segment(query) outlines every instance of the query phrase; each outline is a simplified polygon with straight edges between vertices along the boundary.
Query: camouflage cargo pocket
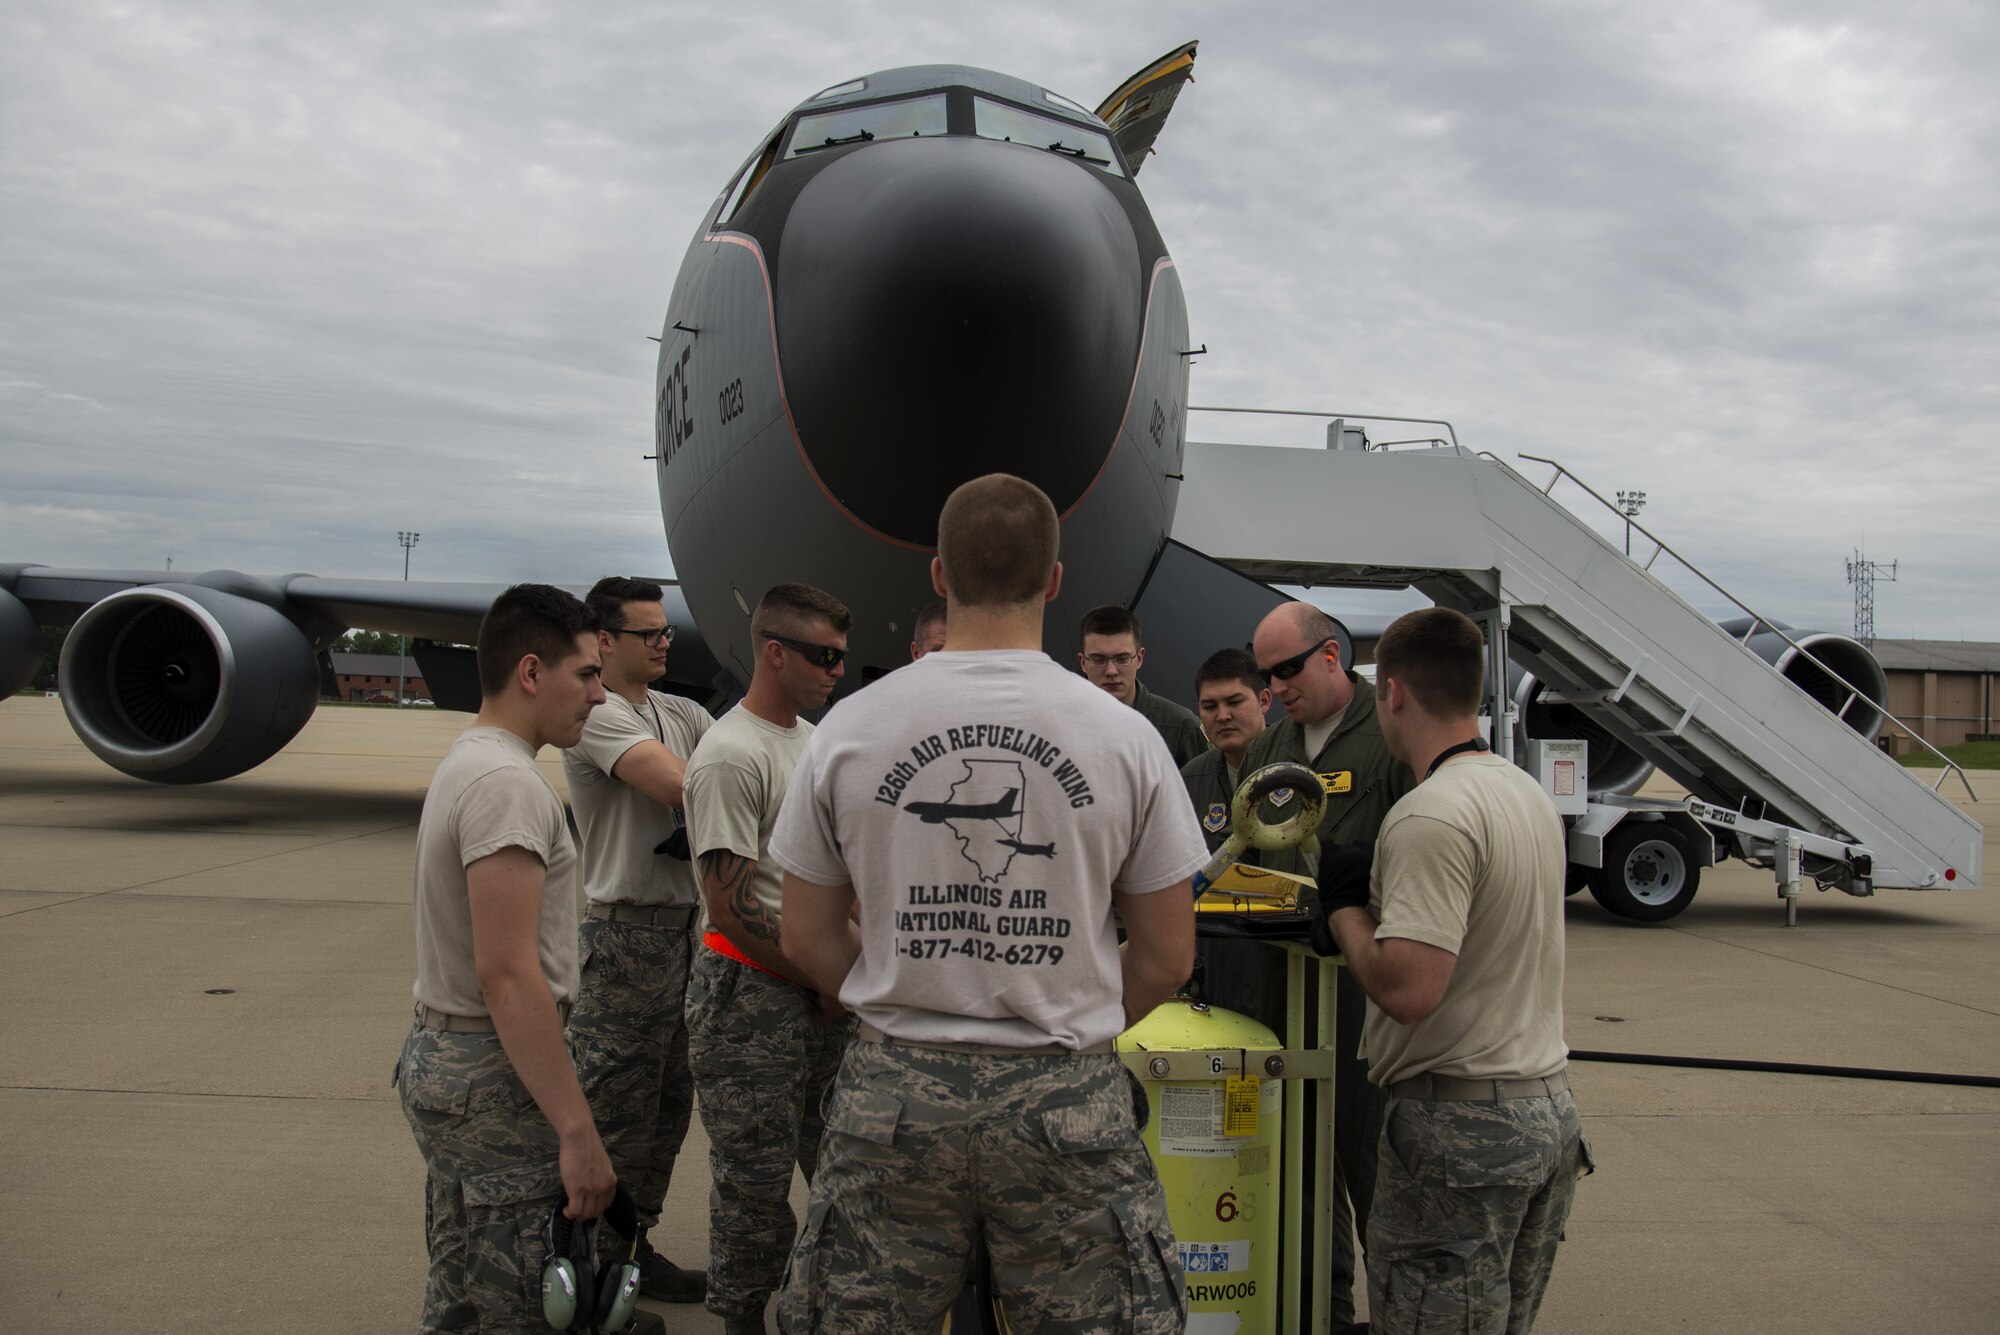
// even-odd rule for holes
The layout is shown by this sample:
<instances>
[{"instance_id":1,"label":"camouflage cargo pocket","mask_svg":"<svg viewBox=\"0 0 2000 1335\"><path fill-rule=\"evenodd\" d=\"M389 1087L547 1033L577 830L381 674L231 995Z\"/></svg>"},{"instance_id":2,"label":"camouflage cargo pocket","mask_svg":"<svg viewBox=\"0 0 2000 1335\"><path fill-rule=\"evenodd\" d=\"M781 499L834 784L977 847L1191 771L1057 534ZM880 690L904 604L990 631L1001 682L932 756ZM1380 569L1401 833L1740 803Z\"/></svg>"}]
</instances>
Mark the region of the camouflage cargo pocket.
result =
<instances>
[{"instance_id":1,"label":"camouflage cargo pocket","mask_svg":"<svg viewBox=\"0 0 2000 1335\"><path fill-rule=\"evenodd\" d=\"M554 1162L507 1168L468 1176L462 1181L467 1221L466 1283L468 1296L481 1315L482 1327L507 1328L510 1320L543 1327L540 1281L547 1250L543 1227L550 1211L565 1198L558 1169Z\"/></svg>"},{"instance_id":2,"label":"camouflage cargo pocket","mask_svg":"<svg viewBox=\"0 0 2000 1335\"><path fill-rule=\"evenodd\" d=\"M1176 1335L1186 1325L1186 1299L1185 1280L1170 1222L1157 1197L1150 1193L1142 1197L1123 1195L1113 1199L1113 1207L1129 1251L1130 1308L1125 1329L1137 1335Z\"/></svg>"},{"instance_id":3,"label":"camouflage cargo pocket","mask_svg":"<svg viewBox=\"0 0 2000 1335\"><path fill-rule=\"evenodd\" d=\"M1411 1335L1468 1335L1472 1331L1473 1304L1468 1262L1478 1245L1477 1241L1440 1243L1424 1254L1395 1259L1389 1265L1383 1312L1373 1315L1374 1327Z\"/></svg>"},{"instance_id":4,"label":"camouflage cargo pocket","mask_svg":"<svg viewBox=\"0 0 2000 1335\"><path fill-rule=\"evenodd\" d=\"M820 1335L835 1328L843 1335L899 1335L917 1328L902 1304L909 1289L900 1284L893 1263L870 1244L866 1234L850 1227L830 1198L809 1200L804 1224L792 1251L776 1305L780 1329L788 1335ZM829 1326L829 1300L838 1289L837 1326Z\"/></svg>"}]
</instances>

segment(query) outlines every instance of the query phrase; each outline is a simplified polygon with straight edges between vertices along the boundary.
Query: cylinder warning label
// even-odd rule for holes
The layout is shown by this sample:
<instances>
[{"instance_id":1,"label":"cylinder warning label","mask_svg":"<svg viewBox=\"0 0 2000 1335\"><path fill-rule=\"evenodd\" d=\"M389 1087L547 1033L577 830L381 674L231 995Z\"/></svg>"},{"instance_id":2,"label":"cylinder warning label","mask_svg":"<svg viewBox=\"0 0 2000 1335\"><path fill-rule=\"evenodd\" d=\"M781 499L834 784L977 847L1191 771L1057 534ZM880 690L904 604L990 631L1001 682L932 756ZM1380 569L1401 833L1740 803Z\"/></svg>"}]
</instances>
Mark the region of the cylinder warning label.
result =
<instances>
[{"instance_id":1,"label":"cylinder warning label","mask_svg":"<svg viewBox=\"0 0 2000 1335\"><path fill-rule=\"evenodd\" d=\"M1160 1154L1184 1157L1227 1157L1236 1155L1247 1142L1259 1138L1260 1132L1274 1129L1280 1091L1280 1081L1251 1079L1241 1082L1233 1105L1226 1084L1168 1084L1157 1087L1155 1104ZM1246 1108L1246 1095L1258 1101Z\"/></svg>"},{"instance_id":2,"label":"cylinder warning label","mask_svg":"<svg viewBox=\"0 0 2000 1335\"><path fill-rule=\"evenodd\" d=\"M1198 1242L1176 1241L1176 1247L1185 1272L1190 1276L1198 1275L1240 1273L1249 1270L1251 1244L1248 1239L1222 1242Z\"/></svg>"},{"instance_id":3,"label":"cylinder warning label","mask_svg":"<svg viewBox=\"0 0 2000 1335\"><path fill-rule=\"evenodd\" d=\"M1157 1108L1159 1145L1162 1155L1189 1157L1220 1157L1234 1154L1242 1141L1224 1134L1225 1104L1223 1087L1219 1084L1182 1085L1168 1084L1160 1087Z\"/></svg>"}]
</instances>

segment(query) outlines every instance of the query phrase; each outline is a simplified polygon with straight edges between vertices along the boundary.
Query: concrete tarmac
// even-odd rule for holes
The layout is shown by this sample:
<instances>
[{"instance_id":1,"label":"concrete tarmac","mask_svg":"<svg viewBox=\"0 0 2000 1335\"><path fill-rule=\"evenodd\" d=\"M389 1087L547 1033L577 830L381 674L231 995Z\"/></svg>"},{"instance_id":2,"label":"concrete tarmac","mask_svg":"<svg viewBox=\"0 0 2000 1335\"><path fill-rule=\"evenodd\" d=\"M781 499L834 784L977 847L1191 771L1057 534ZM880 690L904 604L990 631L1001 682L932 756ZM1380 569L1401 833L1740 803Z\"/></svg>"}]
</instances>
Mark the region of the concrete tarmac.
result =
<instances>
[{"instance_id":1,"label":"concrete tarmac","mask_svg":"<svg viewBox=\"0 0 2000 1335\"><path fill-rule=\"evenodd\" d=\"M423 1278L421 1165L388 1080L410 1014L410 850L426 782L466 716L432 711L324 708L284 754L237 780L185 789L148 785L105 768L74 739L54 699L0 701L0 1255L0 1328L26 1332L392 1331L414 1328ZM1606 1332L1993 1332L2000 1318L2000 1089L1578 1063L1571 1073L1600 1170L1583 1184L1538 1330L1554 1335ZM2000 891L1884 893L1871 901L1810 892L1788 931L1768 875L1734 863L1710 872L1692 909L1662 927L1613 920L1585 894L1568 901L1567 1039L1575 1048L2000 1075ZM684 1264L706 1263L706 1144L696 1124L656 1239ZM1962 801L1991 833L2000 823L2000 773L1973 776L1984 802ZM720 1329L701 1309L650 1304L676 1332ZM561 764L550 750L542 761L560 790Z\"/></svg>"}]
</instances>

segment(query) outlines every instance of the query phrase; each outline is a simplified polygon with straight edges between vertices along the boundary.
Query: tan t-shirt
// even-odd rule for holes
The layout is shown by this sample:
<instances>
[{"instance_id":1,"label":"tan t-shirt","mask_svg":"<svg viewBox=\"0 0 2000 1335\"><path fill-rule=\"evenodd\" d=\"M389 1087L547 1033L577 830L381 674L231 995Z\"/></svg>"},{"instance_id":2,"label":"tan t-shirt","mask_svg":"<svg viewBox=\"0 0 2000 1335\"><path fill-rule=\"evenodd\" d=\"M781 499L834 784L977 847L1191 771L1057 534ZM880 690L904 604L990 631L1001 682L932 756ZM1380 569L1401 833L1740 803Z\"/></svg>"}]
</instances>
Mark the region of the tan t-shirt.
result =
<instances>
[{"instance_id":1,"label":"tan t-shirt","mask_svg":"<svg viewBox=\"0 0 2000 1335\"><path fill-rule=\"evenodd\" d=\"M1371 907L1380 924L1376 937L1412 939L1453 952L1459 957L1443 998L1434 1012L1412 1025L1399 1024L1369 1002L1363 1040L1372 1082L1383 1087L1425 1072L1471 1079L1533 1078L1553 1074L1566 1064L1561 1005L1564 964L1563 897L1566 839L1559 815L1534 779L1506 760L1487 753L1453 757L1391 809L1380 830L1371 881Z\"/></svg>"},{"instance_id":2,"label":"tan t-shirt","mask_svg":"<svg viewBox=\"0 0 2000 1335\"><path fill-rule=\"evenodd\" d=\"M788 785L814 725L802 719L788 730L760 718L740 704L713 724L696 748L683 785L692 851L697 859L710 851L726 850L758 862L752 889L775 923L781 914L783 870L765 853ZM704 930L708 926L704 903Z\"/></svg>"},{"instance_id":3,"label":"tan t-shirt","mask_svg":"<svg viewBox=\"0 0 2000 1335\"><path fill-rule=\"evenodd\" d=\"M692 862L653 851L681 825L680 815L612 776L616 764L634 745L651 740L686 761L714 722L704 709L685 698L651 690L643 705L614 694L592 711L578 744L563 753L564 768L582 840L586 896L593 902L651 906L699 904L700 897Z\"/></svg>"},{"instance_id":4,"label":"tan t-shirt","mask_svg":"<svg viewBox=\"0 0 2000 1335\"><path fill-rule=\"evenodd\" d=\"M413 995L420 1004L451 1014L482 1017L489 1014L475 967L466 867L504 848L519 846L537 855L546 868L539 935L540 964L550 991L558 1004L572 1000L578 989L576 854L561 801L537 767L533 747L516 735L500 728L474 727L459 736L436 771L422 809L416 843L414 900L418 963Z\"/></svg>"}]
</instances>

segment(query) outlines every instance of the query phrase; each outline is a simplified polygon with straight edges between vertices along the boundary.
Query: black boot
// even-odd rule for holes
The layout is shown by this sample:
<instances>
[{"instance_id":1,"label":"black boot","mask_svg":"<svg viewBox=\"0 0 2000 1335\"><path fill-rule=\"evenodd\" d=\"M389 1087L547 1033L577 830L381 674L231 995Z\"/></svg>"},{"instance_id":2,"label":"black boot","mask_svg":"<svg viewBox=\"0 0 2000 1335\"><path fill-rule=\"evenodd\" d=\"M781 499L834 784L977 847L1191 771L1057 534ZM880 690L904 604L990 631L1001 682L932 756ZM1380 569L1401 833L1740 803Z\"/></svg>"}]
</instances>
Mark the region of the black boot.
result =
<instances>
[{"instance_id":1,"label":"black boot","mask_svg":"<svg viewBox=\"0 0 2000 1335\"><path fill-rule=\"evenodd\" d=\"M642 1276L641 1292L644 1296L669 1303L697 1303L704 1299L707 1289L707 1276L704 1270L688 1270L676 1265L653 1249L649 1243L642 1241L638 1262Z\"/></svg>"}]
</instances>

